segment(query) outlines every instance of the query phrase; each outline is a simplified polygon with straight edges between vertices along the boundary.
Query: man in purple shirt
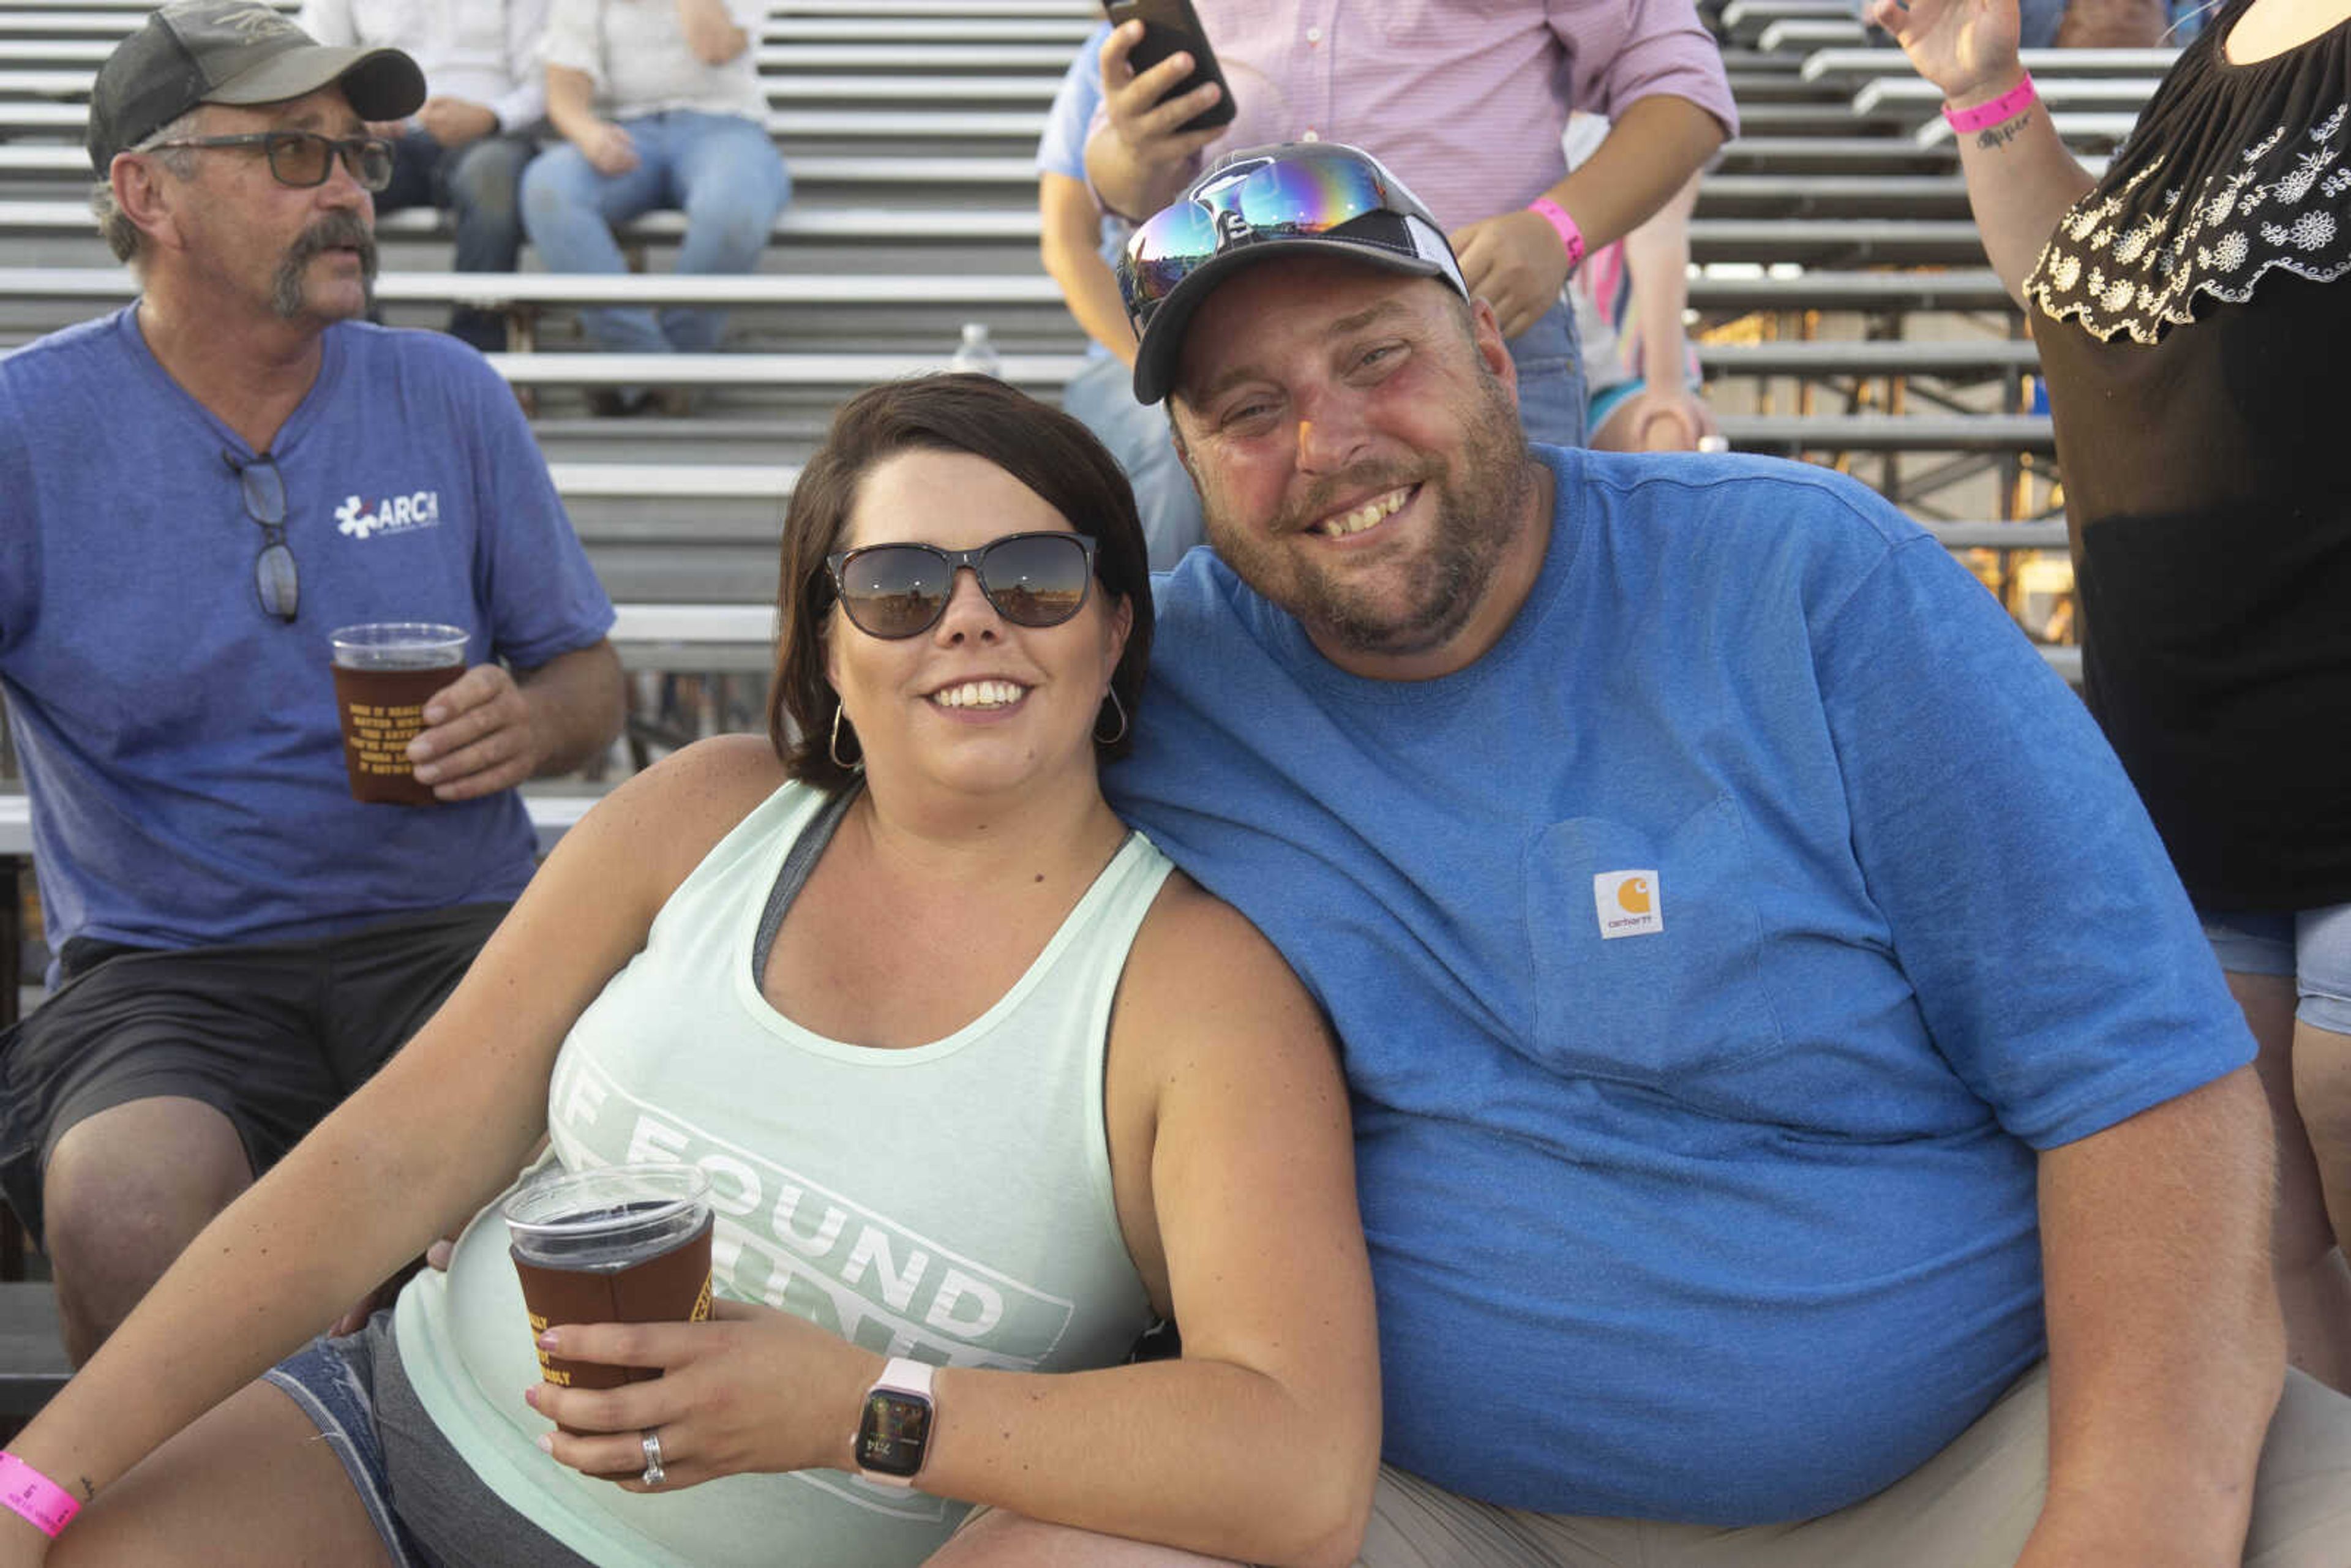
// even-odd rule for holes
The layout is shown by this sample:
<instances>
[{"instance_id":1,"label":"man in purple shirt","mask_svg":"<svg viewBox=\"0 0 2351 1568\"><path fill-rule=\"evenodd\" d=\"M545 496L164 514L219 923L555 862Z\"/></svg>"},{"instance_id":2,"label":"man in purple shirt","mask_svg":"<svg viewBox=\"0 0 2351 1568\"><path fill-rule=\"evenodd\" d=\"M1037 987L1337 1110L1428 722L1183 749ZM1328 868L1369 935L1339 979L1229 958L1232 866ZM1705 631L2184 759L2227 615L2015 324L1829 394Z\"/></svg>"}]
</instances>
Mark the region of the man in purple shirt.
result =
<instances>
[{"instance_id":1,"label":"man in purple shirt","mask_svg":"<svg viewBox=\"0 0 2351 1568\"><path fill-rule=\"evenodd\" d=\"M1340 141L1369 150L1425 199L1447 233L1472 293L1491 303L1517 369L1522 422L1531 439L1581 445L1585 401L1572 313L1561 290L1583 254L1623 236L1659 210L1738 126L1719 49L1688 0L1534 0L1474 6L1416 0L1193 0L1232 93L1237 116L1221 128L1178 131L1217 98L1213 86L1169 98L1192 68L1183 54L1137 74L1128 62L1142 26L1117 28L1101 51L1104 100L1086 145L1086 170L1106 208L1129 217L1152 214L1174 199L1214 154L1234 148L1296 141ZM1591 157L1570 174L1561 141L1571 109L1608 115L1614 130Z\"/></svg>"}]
</instances>

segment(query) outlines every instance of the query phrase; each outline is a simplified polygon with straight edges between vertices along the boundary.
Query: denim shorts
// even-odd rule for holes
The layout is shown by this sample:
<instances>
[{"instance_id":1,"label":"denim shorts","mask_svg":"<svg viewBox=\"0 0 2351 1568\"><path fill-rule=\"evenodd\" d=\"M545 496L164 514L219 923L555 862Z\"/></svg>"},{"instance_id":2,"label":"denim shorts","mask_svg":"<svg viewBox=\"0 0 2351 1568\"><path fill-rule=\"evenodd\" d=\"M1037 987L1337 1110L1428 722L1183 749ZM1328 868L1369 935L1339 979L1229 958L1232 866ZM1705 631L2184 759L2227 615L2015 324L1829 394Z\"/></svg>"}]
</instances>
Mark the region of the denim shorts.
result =
<instances>
[{"instance_id":1,"label":"denim shorts","mask_svg":"<svg viewBox=\"0 0 2351 1568\"><path fill-rule=\"evenodd\" d=\"M389 1311L377 1312L360 1333L339 1338L320 1337L263 1375L300 1406L335 1453L364 1505L395 1568L594 1568L591 1564L512 1510L487 1487L450 1445L418 1403L400 1364Z\"/></svg>"},{"instance_id":2,"label":"denim shorts","mask_svg":"<svg viewBox=\"0 0 2351 1568\"><path fill-rule=\"evenodd\" d=\"M2297 982L2297 1020L2335 1032L2351 1034L2351 903L2300 912L2199 911L2205 935L2224 970L2238 974L2294 977Z\"/></svg>"}]
</instances>

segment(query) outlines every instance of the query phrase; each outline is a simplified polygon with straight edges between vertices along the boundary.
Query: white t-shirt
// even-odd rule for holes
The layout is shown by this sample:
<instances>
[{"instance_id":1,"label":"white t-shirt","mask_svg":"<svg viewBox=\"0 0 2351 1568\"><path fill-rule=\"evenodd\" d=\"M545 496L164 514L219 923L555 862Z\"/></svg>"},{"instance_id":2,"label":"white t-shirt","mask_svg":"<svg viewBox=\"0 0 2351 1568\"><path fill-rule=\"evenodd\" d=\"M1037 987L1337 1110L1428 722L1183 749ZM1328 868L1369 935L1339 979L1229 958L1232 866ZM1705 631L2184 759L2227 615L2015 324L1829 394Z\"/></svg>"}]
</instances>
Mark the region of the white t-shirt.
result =
<instances>
[{"instance_id":1,"label":"white t-shirt","mask_svg":"<svg viewBox=\"0 0 2351 1568\"><path fill-rule=\"evenodd\" d=\"M757 71L757 48L768 9L767 0L724 0L729 16L748 37L747 47L731 60L713 67L697 57L688 45L674 0L552 0L544 54L546 64L580 70L594 82L598 112L620 120L678 109L736 115L765 124L768 108Z\"/></svg>"}]
</instances>

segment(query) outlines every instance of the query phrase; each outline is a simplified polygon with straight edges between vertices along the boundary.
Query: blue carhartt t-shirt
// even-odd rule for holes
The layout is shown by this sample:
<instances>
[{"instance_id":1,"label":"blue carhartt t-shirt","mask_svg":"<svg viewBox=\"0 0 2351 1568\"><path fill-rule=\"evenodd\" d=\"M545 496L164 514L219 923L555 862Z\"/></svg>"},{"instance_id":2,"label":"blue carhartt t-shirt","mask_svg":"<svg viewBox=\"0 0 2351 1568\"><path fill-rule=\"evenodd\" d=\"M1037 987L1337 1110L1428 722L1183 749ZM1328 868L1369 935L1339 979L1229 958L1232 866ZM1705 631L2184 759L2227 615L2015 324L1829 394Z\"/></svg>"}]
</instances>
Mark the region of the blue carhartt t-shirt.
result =
<instances>
[{"instance_id":1,"label":"blue carhartt t-shirt","mask_svg":"<svg viewBox=\"0 0 2351 1568\"><path fill-rule=\"evenodd\" d=\"M1463 1493L1537 1510L1740 1524L1815 1516L1873 1493L1932 1456L2043 1353L2035 1156L2242 1066L2252 1046L2152 830L2093 723L1991 598L1937 543L1863 487L1813 468L1764 459L1627 457L1536 447L1559 486L1546 561L1527 605L1485 658L1447 678L1401 685L1344 675L1207 551L1160 580L1152 674L1131 760L1105 770L1114 805L1278 945L1335 1021L1354 1096L1361 1197L1378 1292L1387 1459Z\"/></svg>"},{"instance_id":2,"label":"blue carhartt t-shirt","mask_svg":"<svg viewBox=\"0 0 2351 1568\"><path fill-rule=\"evenodd\" d=\"M318 381L275 439L300 601L290 625L263 612L254 579L265 533L247 514L231 459L257 455L168 376L142 341L134 307L46 338L0 361L0 678L31 795L36 860L53 952L74 936L164 948L322 935L400 913L515 896L533 868L534 835L517 796L421 808L357 804L349 796L327 643L337 626L382 619L445 622L470 631L469 664L497 657L525 670L602 639L613 621L511 392L474 350L446 337L343 322L326 330Z\"/></svg>"}]
</instances>

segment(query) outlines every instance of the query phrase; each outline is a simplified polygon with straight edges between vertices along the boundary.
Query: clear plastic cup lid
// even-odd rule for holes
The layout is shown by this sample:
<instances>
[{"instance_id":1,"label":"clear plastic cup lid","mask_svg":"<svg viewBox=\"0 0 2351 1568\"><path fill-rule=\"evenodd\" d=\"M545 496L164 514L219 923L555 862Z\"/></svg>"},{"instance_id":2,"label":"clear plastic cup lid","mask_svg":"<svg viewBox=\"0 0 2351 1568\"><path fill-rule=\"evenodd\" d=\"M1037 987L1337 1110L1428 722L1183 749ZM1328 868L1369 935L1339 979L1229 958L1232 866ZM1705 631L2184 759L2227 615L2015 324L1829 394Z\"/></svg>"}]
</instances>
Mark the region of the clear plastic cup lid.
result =
<instances>
[{"instance_id":1,"label":"clear plastic cup lid","mask_svg":"<svg viewBox=\"0 0 2351 1568\"><path fill-rule=\"evenodd\" d=\"M383 622L355 624L338 628L329 633L335 662L350 668L394 668L435 667L463 664L470 636L465 628L448 624L415 622Z\"/></svg>"},{"instance_id":2,"label":"clear plastic cup lid","mask_svg":"<svg viewBox=\"0 0 2351 1568\"><path fill-rule=\"evenodd\" d=\"M603 1239L622 1247L674 1229L696 1228L708 1207L710 1182L705 1172L687 1165L634 1164L546 1174L528 1183L507 1198L501 1209L517 1243L569 1249Z\"/></svg>"}]
</instances>

